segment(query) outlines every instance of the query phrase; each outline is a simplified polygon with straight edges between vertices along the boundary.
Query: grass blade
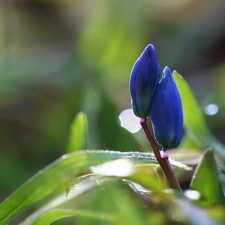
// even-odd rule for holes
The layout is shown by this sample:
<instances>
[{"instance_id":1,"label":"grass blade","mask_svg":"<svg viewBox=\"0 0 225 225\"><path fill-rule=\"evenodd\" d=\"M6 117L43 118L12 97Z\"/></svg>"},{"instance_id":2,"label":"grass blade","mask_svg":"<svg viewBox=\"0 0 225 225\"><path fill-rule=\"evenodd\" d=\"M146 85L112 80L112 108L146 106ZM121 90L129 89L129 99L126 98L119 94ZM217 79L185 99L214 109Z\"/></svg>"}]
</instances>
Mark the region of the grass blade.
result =
<instances>
[{"instance_id":1,"label":"grass blade","mask_svg":"<svg viewBox=\"0 0 225 225\"><path fill-rule=\"evenodd\" d=\"M184 123L187 135L202 149L205 149L211 147L214 149L216 154L222 158L225 159L225 148L222 143L221 143L212 135L205 122L203 116L195 98L189 86L182 76L178 73L179 72L174 71L173 76L181 96L183 108L184 118Z\"/></svg>"},{"instance_id":2,"label":"grass blade","mask_svg":"<svg viewBox=\"0 0 225 225\"><path fill-rule=\"evenodd\" d=\"M56 221L66 217L72 217L70 216L77 217L82 217L89 218L93 220L102 221L108 223L112 223L114 220L113 216L105 213L95 212L87 210L72 210L58 209L54 209L44 214L37 219L33 224L34 225L48 225Z\"/></svg>"},{"instance_id":3,"label":"grass blade","mask_svg":"<svg viewBox=\"0 0 225 225\"><path fill-rule=\"evenodd\" d=\"M67 151L68 153L72 152L77 151L84 148L84 145L87 140L88 140L87 136L88 130L88 124L86 115L82 112L78 113L73 122L71 126L71 130L70 130L68 147Z\"/></svg>"}]
</instances>

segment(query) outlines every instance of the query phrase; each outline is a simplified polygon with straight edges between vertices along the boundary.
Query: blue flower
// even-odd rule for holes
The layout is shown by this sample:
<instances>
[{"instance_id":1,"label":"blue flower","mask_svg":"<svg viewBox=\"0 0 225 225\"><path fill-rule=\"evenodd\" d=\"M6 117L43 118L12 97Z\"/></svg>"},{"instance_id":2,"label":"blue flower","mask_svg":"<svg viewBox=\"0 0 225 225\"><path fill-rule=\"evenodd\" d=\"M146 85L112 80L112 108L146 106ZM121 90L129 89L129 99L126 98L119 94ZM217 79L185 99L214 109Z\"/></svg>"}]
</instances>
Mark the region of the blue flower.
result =
<instances>
[{"instance_id":1,"label":"blue flower","mask_svg":"<svg viewBox=\"0 0 225 225\"><path fill-rule=\"evenodd\" d=\"M183 119L183 115L181 99L177 88L169 68L165 67L162 78L159 83L157 87L153 98L151 107L150 112L154 134L157 141L163 148L164 151L169 148L174 148L178 146L181 140L182 135Z\"/></svg>"},{"instance_id":2,"label":"blue flower","mask_svg":"<svg viewBox=\"0 0 225 225\"><path fill-rule=\"evenodd\" d=\"M153 46L154 45L149 44L144 50L133 66L130 77L130 90L131 102L134 113L137 117L145 117L149 116L150 109L153 95L160 78L160 67L157 58L155 50Z\"/></svg>"}]
</instances>

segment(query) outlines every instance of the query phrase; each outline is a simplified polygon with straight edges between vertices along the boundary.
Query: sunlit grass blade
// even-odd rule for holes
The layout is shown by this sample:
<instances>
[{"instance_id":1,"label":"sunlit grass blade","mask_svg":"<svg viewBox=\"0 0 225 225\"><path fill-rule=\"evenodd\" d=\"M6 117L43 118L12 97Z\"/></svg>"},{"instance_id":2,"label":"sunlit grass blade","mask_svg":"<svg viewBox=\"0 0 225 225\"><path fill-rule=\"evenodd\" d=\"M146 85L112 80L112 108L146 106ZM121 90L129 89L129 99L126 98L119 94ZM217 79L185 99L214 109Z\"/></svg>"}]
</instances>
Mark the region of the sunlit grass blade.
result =
<instances>
[{"instance_id":1,"label":"sunlit grass blade","mask_svg":"<svg viewBox=\"0 0 225 225\"><path fill-rule=\"evenodd\" d=\"M71 185L67 194L63 193L54 197L54 198L27 217L24 221L18 225L31 225L38 218L45 213L52 210L52 209L60 207L71 201L76 202L78 197L86 192L97 188L101 185L109 183L108 188L110 185L110 190L107 190L107 193L113 189L117 187L113 181L117 181L118 179L114 179L116 175L122 178L119 179L130 186L131 184L139 187L139 189L134 192L140 192L139 194L143 196L143 189L145 194L147 190L147 193L152 192L157 193L158 201L161 199L163 202L166 198L166 194L161 190L167 189L168 185L159 181L158 173L157 175L153 170L149 169L149 166L139 166L135 167L135 170L131 168L132 164L129 159L119 159L112 161L101 164L95 167L91 167L91 169L95 174L91 175L87 175L77 181L70 181L70 183L75 183L75 185ZM108 199L108 194L106 194L105 198ZM101 201L104 196L101 195ZM107 177L111 175L113 177ZM91 204L88 200L89 204Z\"/></svg>"},{"instance_id":2,"label":"sunlit grass blade","mask_svg":"<svg viewBox=\"0 0 225 225\"><path fill-rule=\"evenodd\" d=\"M157 163L153 155L144 153L136 153L132 152L128 153L124 153L111 151L80 151L62 157L48 166L33 177L29 180L6 200L0 205L0 224L5 224L11 217L24 208L36 202L52 192L58 187L63 185L67 180L80 175L90 173L90 167L115 159L123 158L127 158L132 159L138 164L157 164Z\"/></svg>"},{"instance_id":3,"label":"sunlit grass blade","mask_svg":"<svg viewBox=\"0 0 225 225\"><path fill-rule=\"evenodd\" d=\"M94 151L89 150L87 151L81 151L62 156L62 157L52 163L30 179L23 185L17 190L7 199L0 205L0 224L4 224L17 213L21 210L34 203L38 201L49 194L53 192L56 188L63 187L67 181L78 176L92 173L91 167L107 162L117 159L130 159L135 166L140 166L159 165L152 153L129 152L107 151L102 151L98 150ZM181 167L172 162L170 163L177 167ZM65 192L66 195L66 189Z\"/></svg>"},{"instance_id":4,"label":"sunlit grass blade","mask_svg":"<svg viewBox=\"0 0 225 225\"><path fill-rule=\"evenodd\" d=\"M69 136L69 141L68 145L67 152L71 152L83 149L85 148L84 144L85 145L88 139L87 137L88 133L88 123L86 115L82 112L81 112L77 114L71 126L71 128Z\"/></svg>"},{"instance_id":5,"label":"sunlit grass blade","mask_svg":"<svg viewBox=\"0 0 225 225\"><path fill-rule=\"evenodd\" d=\"M204 149L211 147L214 149L216 154L224 159L225 159L225 147L212 135L205 122L203 116L196 100L189 86L182 76L178 73L179 72L173 71L173 76L181 96L183 108L184 118L184 123L187 135L188 135L199 148Z\"/></svg>"},{"instance_id":6,"label":"sunlit grass blade","mask_svg":"<svg viewBox=\"0 0 225 225\"><path fill-rule=\"evenodd\" d=\"M221 204L225 204L225 200L224 195L221 184L218 177L218 173L216 163L214 157L213 151L208 149L205 153L201 162L198 166L193 177L193 179L191 183L190 188L196 190L201 194L201 198L197 202L202 206L211 206Z\"/></svg>"},{"instance_id":7,"label":"sunlit grass blade","mask_svg":"<svg viewBox=\"0 0 225 225\"><path fill-rule=\"evenodd\" d=\"M68 193L63 192L63 193L57 195L52 199L39 208L25 219L25 220L20 223L20 225L28 225L33 224L35 220L45 213L56 208L60 207L61 205L66 203L77 197L82 194L83 194L96 186L96 180L100 179L98 178L93 175L89 175L82 178L77 181L76 180L72 181L71 179L70 183L72 183L69 188ZM101 179L101 182L103 183L107 180L105 179Z\"/></svg>"},{"instance_id":8,"label":"sunlit grass blade","mask_svg":"<svg viewBox=\"0 0 225 225\"><path fill-rule=\"evenodd\" d=\"M36 225L48 225L54 222L63 218L70 217L82 217L89 218L95 221L101 221L107 223L107 224L110 223L110 224L114 222L114 216L107 213L90 211L88 210L72 210L58 209L54 209L46 213L41 216L33 223L31 224Z\"/></svg>"}]
</instances>

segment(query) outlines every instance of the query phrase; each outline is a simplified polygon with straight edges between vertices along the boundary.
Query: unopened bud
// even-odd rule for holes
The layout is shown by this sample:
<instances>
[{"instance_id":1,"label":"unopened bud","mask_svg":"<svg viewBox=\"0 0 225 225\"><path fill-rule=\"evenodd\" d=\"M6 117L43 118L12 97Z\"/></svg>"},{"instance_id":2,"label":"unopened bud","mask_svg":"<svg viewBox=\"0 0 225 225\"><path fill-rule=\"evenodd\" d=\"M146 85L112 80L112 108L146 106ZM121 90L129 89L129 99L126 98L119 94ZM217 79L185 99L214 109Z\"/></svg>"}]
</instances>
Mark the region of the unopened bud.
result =
<instances>
[{"instance_id":1,"label":"unopened bud","mask_svg":"<svg viewBox=\"0 0 225 225\"><path fill-rule=\"evenodd\" d=\"M164 151L169 148L174 148L178 146L181 140L182 134L183 120L183 116L182 105L180 95L177 88L171 73L169 67L165 67L162 78L159 83L156 89L152 102L150 112L154 134L157 141L163 148Z\"/></svg>"},{"instance_id":2,"label":"unopened bud","mask_svg":"<svg viewBox=\"0 0 225 225\"><path fill-rule=\"evenodd\" d=\"M133 66L130 77L130 92L132 107L135 115L139 117L147 117L149 114L153 95L160 78L160 67L157 58L155 50L153 46L154 45L149 44L144 50Z\"/></svg>"}]
</instances>

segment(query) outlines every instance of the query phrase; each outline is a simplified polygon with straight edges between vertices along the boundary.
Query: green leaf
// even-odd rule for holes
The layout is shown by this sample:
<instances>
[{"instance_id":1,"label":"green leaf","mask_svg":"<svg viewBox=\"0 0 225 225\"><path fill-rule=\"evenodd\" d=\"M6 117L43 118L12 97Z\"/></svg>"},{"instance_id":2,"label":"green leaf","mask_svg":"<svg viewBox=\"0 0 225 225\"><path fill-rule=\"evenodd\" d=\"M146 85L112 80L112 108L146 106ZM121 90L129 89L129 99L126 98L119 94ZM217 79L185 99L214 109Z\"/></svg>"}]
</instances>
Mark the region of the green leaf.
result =
<instances>
[{"instance_id":1,"label":"green leaf","mask_svg":"<svg viewBox=\"0 0 225 225\"><path fill-rule=\"evenodd\" d=\"M128 203L127 196L123 194L125 190L127 195L127 182L130 187L131 182L127 180L122 179L108 178L102 177L90 175L91 176L86 176L74 186L70 187L70 190L67 195L63 194L56 197L52 200L37 210L20 223L20 225L30 225L43 216L48 213L62 205L65 209L65 203L69 203L70 208L72 204L75 208L80 207L81 204L85 208L86 212L96 212L95 218L97 219L98 214L96 211L101 212L105 212L106 217L119 221L123 220L124 221L130 220L130 212L133 210L132 216L142 210L142 208L139 208L131 198ZM84 202L80 203L78 197L91 189L94 194L91 198L90 191L88 194L89 198ZM156 176L151 176L151 181L148 175L146 178L144 173L145 180L143 181L146 183L157 183L158 180ZM166 193L162 192L163 189L159 185L156 189L160 189L160 193L158 193L162 202L165 200ZM91 220L93 224L93 219L95 219L88 215L81 221ZM138 171L138 174L134 175L141 177L143 171ZM63 211L62 218L60 213L58 219L63 218L64 213ZM143 194L139 187L138 193ZM121 215L122 210L118 208L124 208L123 213ZM139 224L141 224L141 217L139 217ZM54 215L54 219L57 219L57 215ZM107 224L105 223L100 223L100 221L99 220L98 224ZM108 199L111 199L110 204L109 203ZM135 224L134 220L133 223L127 223L130 224ZM127 218L123 218L125 214ZM144 189L145 194L147 189ZM154 184L150 186L153 187ZM159 202L159 197L157 201ZM149 171L149 168L146 170Z\"/></svg>"},{"instance_id":2,"label":"green leaf","mask_svg":"<svg viewBox=\"0 0 225 225\"><path fill-rule=\"evenodd\" d=\"M88 140L87 136L88 130L88 123L86 115L82 112L81 112L79 113L78 113L73 122L71 126L71 130L70 130L68 147L67 152L71 152L79 150L84 148L84 145L87 140Z\"/></svg>"},{"instance_id":3,"label":"green leaf","mask_svg":"<svg viewBox=\"0 0 225 225\"><path fill-rule=\"evenodd\" d=\"M216 163L214 158L214 154L212 150L207 150L205 153L201 162L198 166L196 170L191 183L190 188L196 190L201 194L201 198L197 201L201 206L210 206L222 204L225 204L225 200L221 184L218 178L218 173Z\"/></svg>"},{"instance_id":4,"label":"green leaf","mask_svg":"<svg viewBox=\"0 0 225 225\"><path fill-rule=\"evenodd\" d=\"M54 191L58 187L64 185L66 181L81 174L85 174L90 173L90 167L93 166L116 159L123 158L133 159L137 164L157 164L157 163L153 155L150 154L136 153L133 152L125 153L110 151L81 151L63 156L59 159L51 164L47 167L41 171L29 180L6 200L0 205L0 224L5 224L10 218L24 208L36 202Z\"/></svg>"},{"instance_id":5,"label":"green leaf","mask_svg":"<svg viewBox=\"0 0 225 225\"><path fill-rule=\"evenodd\" d=\"M0 224L4 224L10 219L17 213L28 206L40 200L51 193L58 188L63 187L71 178L75 178L82 175L89 174L93 173L93 167L103 163L118 159L128 159L132 162L135 167L154 165L158 165L154 155L150 153L132 152L104 151L97 150L95 151L88 150L86 151L80 151L65 155L60 158L52 163L34 176L23 185L16 191L7 199L0 205ZM176 167L183 167L178 163L172 160L170 164ZM123 171L121 169L121 175L124 176ZM64 190L64 195L66 194L66 190ZM119 176L119 174L114 175L112 176ZM148 182L152 182L150 178Z\"/></svg>"},{"instance_id":6,"label":"green leaf","mask_svg":"<svg viewBox=\"0 0 225 225\"><path fill-rule=\"evenodd\" d=\"M182 76L177 72L173 70L173 76L180 94L182 101L184 117L184 124L186 132L190 139L201 149L205 149L211 147L214 149L216 154L224 159L225 159L225 148L211 133L204 120L203 116L195 98L189 86Z\"/></svg>"},{"instance_id":7,"label":"green leaf","mask_svg":"<svg viewBox=\"0 0 225 225\"><path fill-rule=\"evenodd\" d=\"M73 216L74 217L81 217L90 218L93 220L108 222L112 223L114 220L113 216L105 213L96 212L87 210L72 210L58 209L54 209L40 216L33 224L34 225L48 225L60 219Z\"/></svg>"},{"instance_id":8,"label":"green leaf","mask_svg":"<svg viewBox=\"0 0 225 225\"><path fill-rule=\"evenodd\" d=\"M207 136L211 135L208 128L201 113L200 109L190 88L186 81L183 78L178 72L174 71L173 72L173 76L180 94L182 101L184 117L184 123L187 129L191 132L194 137L198 138L199 135Z\"/></svg>"}]
</instances>

